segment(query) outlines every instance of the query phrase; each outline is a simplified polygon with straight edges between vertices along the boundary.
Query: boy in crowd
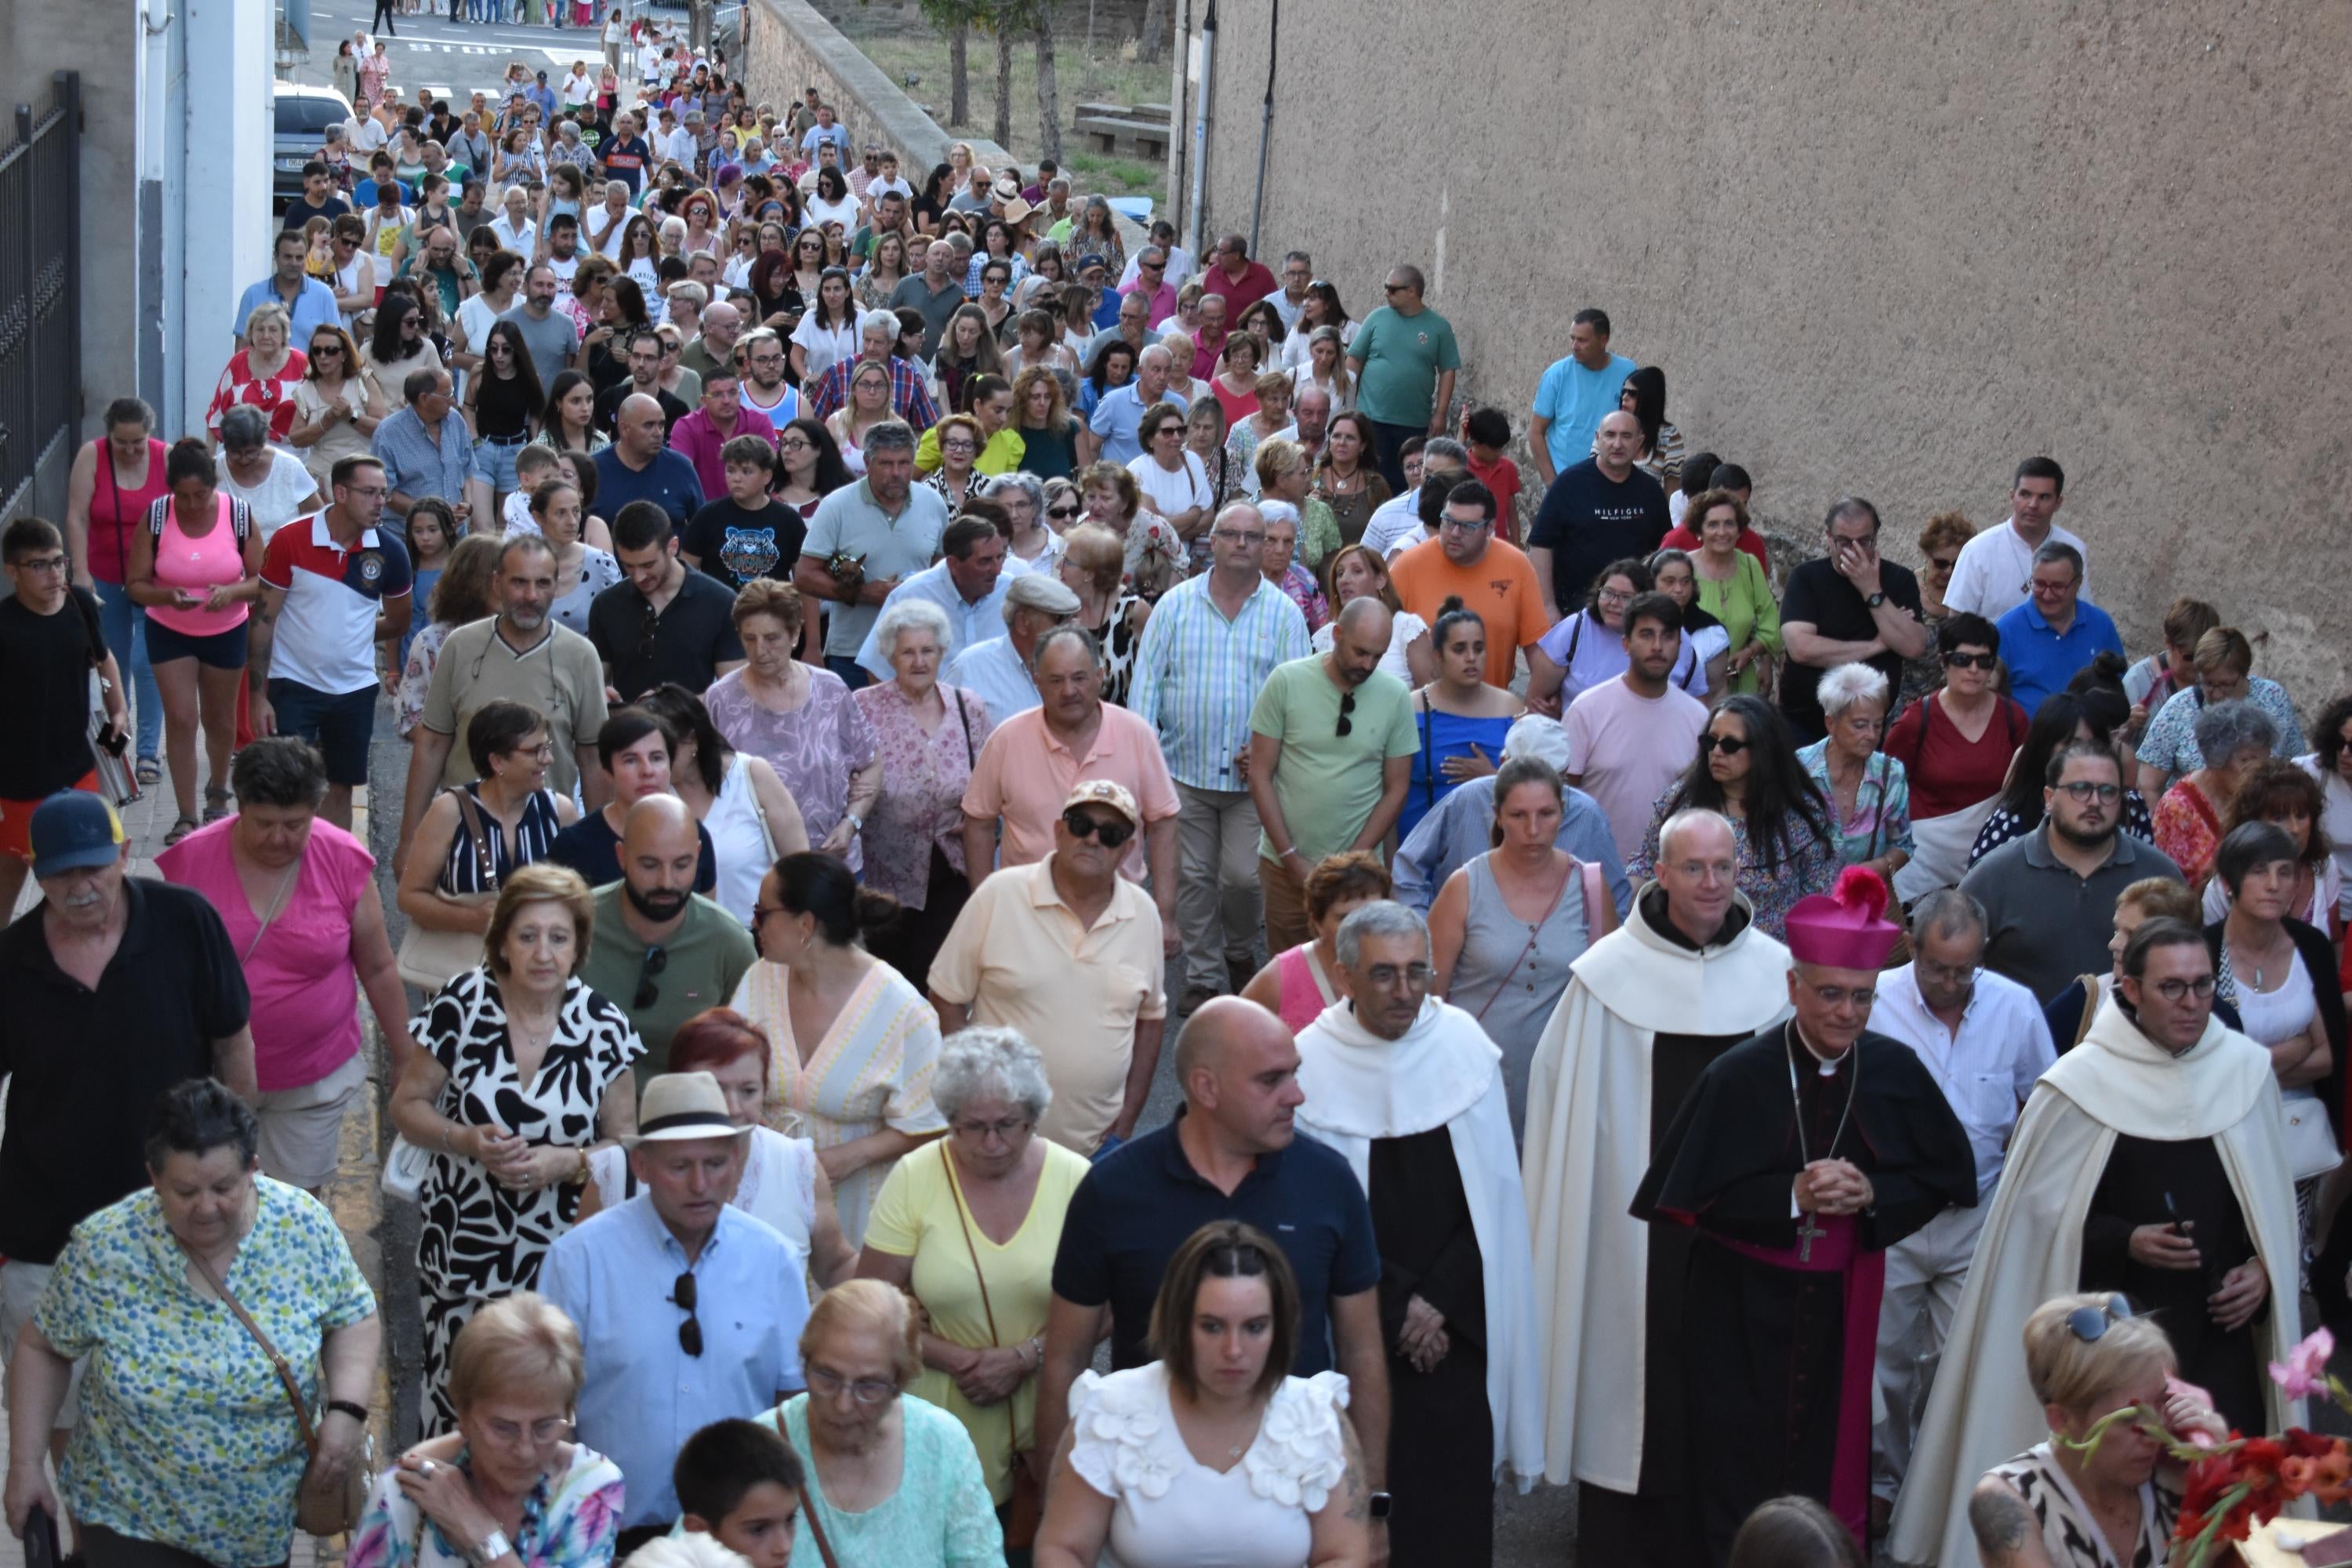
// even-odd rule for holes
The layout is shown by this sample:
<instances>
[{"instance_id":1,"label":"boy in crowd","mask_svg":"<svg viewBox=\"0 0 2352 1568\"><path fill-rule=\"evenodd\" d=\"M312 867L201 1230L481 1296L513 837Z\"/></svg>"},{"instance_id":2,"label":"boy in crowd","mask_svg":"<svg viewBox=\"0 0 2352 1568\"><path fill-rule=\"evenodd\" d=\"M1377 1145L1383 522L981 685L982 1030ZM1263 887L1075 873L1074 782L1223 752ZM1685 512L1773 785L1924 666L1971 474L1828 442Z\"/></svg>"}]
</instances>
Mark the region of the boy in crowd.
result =
<instances>
[{"instance_id":1,"label":"boy in crowd","mask_svg":"<svg viewBox=\"0 0 2352 1568\"><path fill-rule=\"evenodd\" d=\"M672 1468L685 1531L708 1535L749 1561L752 1568L786 1568L792 1557L804 1485L802 1466L791 1445L772 1426L742 1419L725 1419L698 1429L682 1447Z\"/></svg>"}]
</instances>

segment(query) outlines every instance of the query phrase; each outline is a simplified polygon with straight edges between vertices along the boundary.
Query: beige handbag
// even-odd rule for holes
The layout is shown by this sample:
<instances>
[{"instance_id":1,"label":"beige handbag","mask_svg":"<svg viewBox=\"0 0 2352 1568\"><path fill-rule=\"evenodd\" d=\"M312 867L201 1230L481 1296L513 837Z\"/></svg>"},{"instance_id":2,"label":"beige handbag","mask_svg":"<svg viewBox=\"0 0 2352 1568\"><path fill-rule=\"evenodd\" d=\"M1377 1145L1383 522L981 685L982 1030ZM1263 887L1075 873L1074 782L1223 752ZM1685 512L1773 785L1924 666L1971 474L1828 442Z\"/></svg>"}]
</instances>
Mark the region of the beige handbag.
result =
<instances>
[{"instance_id":1,"label":"beige handbag","mask_svg":"<svg viewBox=\"0 0 2352 1568\"><path fill-rule=\"evenodd\" d=\"M405 930L397 952L396 966L401 979L431 997L459 974L480 965L486 956L482 933L429 930L412 921ZM496 887L495 860L478 805L470 794L461 788L454 793L474 847L479 882L488 889ZM454 901L475 901L496 897L492 892Z\"/></svg>"}]
</instances>

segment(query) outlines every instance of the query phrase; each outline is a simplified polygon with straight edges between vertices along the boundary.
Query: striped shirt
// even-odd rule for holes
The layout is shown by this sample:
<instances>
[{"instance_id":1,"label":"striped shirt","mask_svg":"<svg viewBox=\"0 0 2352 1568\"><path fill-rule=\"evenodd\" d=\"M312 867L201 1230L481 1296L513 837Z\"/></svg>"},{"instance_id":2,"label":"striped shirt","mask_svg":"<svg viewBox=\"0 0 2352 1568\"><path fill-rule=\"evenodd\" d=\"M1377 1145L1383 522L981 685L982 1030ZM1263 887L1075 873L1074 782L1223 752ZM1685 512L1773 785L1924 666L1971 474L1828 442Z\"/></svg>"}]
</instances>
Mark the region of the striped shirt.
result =
<instances>
[{"instance_id":1,"label":"striped shirt","mask_svg":"<svg viewBox=\"0 0 2352 1568\"><path fill-rule=\"evenodd\" d=\"M1261 689L1276 666L1311 654L1306 621L1298 607L1280 588L1262 578L1237 615L1229 621L1208 593L1208 574L1181 581L1160 600L1145 626L1128 703L1129 710L1155 728L1171 776L1191 788L1234 791L1244 787L1234 756L1248 743L1250 716Z\"/></svg>"}]
</instances>

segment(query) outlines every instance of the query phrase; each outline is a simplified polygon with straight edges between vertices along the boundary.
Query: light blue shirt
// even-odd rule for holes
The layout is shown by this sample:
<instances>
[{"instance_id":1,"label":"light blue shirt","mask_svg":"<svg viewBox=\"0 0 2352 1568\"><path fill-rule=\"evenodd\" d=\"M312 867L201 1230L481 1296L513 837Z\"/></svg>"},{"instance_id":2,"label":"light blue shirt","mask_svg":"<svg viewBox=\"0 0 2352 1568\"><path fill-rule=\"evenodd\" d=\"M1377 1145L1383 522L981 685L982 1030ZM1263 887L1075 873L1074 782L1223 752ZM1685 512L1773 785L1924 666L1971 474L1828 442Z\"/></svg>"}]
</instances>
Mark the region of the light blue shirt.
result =
<instances>
[{"instance_id":1,"label":"light blue shirt","mask_svg":"<svg viewBox=\"0 0 2352 1568\"><path fill-rule=\"evenodd\" d=\"M1205 574L1180 582L1160 600L1145 626L1129 693L1129 710L1156 730L1171 777L1193 789L1234 791L1244 788L1234 757L1249 742L1249 720L1258 693L1276 667L1312 653L1303 614L1278 586L1259 575L1252 595L1230 621L1210 596Z\"/></svg>"},{"instance_id":2,"label":"light blue shirt","mask_svg":"<svg viewBox=\"0 0 2352 1568\"><path fill-rule=\"evenodd\" d=\"M977 602L967 602L950 577L945 559L903 580L885 599L875 622L902 601L919 598L939 605L948 616L951 640L944 651L948 658L1005 632L1003 601L1012 581L1030 569L1008 552L1004 565L991 593ZM856 656L857 662L879 679L892 679L894 671L880 647L875 630L870 628Z\"/></svg>"},{"instance_id":3,"label":"light blue shirt","mask_svg":"<svg viewBox=\"0 0 2352 1568\"><path fill-rule=\"evenodd\" d=\"M1599 424L1609 414L1618 410L1624 381L1637 367L1633 360L1612 353L1603 370L1590 371L1570 354L1549 366L1540 379L1531 412L1551 422L1547 432L1547 444L1555 472L1563 471L1591 456Z\"/></svg>"},{"instance_id":4,"label":"light blue shirt","mask_svg":"<svg viewBox=\"0 0 2352 1568\"><path fill-rule=\"evenodd\" d=\"M324 281L306 276L291 310L289 342L297 353L306 353L310 332L319 326L341 328L341 319L333 291ZM243 338L249 317L257 307L273 301L284 305L273 275L249 287L241 297L233 328L234 334Z\"/></svg>"},{"instance_id":5,"label":"light blue shirt","mask_svg":"<svg viewBox=\"0 0 2352 1568\"><path fill-rule=\"evenodd\" d=\"M1441 798L1402 845L1392 866L1396 899L1425 916L1448 877L1492 847L1494 774L1464 783ZM1633 893L1607 818L1596 802L1580 789L1564 788L1564 813L1555 844L1581 860L1599 863L1621 919L1630 908Z\"/></svg>"},{"instance_id":6,"label":"light blue shirt","mask_svg":"<svg viewBox=\"0 0 2352 1568\"><path fill-rule=\"evenodd\" d=\"M2001 615L1994 624L2000 637L2000 652L2011 673L2011 695L2031 717L2043 699L2064 689L2068 682L2101 651L2125 652L2113 619L2102 609L2078 597L2073 622L2063 635L2054 631L2031 598Z\"/></svg>"},{"instance_id":7,"label":"light blue shirt","mask_svg":"<svg viewBox=\"0 0 2352 1568\"><path fill-rule=\"evenodd\" d=\"M1089 418L1089 430L1105 442L1099 459L1125 466L1142 452L1139 439L1139 426L1146 408L1137 384L1133 382L1105 394ZM1181 410L1186 405L1171 393L1164 390L1158 400Z\"/></svg>"},{"instance_id":8,"label":"light blue shirt","mask_svg":"<svg viewBox=\"0 0 2352 1568\"><path fill-rule=\"evenodd\" d=\"M642 1193L561 1236L546 1253L538 1289L577 1324L585 1359L585 1381L577 1401L578 1440L615 1460L628 1482L624 1528L670 1522L680 1511L670 1473L677 1452L696 1430L722 1418L756 1416L803 1385L796 1345L809 1310L803 1268L791 1244L770 1226L730 1205L722 1207L712 1234L690 1267L681 1245ZM688 1315L674 1301L675 1281L691 1267L703 1353L688 1356L677 1334Z\"/></svg>"},{"instance_id":9,"label":"light blue shirt","mask_svg":"<svg viewBox=\"0 0 2352 1568\"><path fill-rule=\"evenodd\" d=\"M948 662L938 678L943 684L968 690L985 702L992 719L999 725L1013 714L1042 705L1033 677L1012 645L1009 635L1002 635L965 648Z\"/></svg>"}]
</instances>

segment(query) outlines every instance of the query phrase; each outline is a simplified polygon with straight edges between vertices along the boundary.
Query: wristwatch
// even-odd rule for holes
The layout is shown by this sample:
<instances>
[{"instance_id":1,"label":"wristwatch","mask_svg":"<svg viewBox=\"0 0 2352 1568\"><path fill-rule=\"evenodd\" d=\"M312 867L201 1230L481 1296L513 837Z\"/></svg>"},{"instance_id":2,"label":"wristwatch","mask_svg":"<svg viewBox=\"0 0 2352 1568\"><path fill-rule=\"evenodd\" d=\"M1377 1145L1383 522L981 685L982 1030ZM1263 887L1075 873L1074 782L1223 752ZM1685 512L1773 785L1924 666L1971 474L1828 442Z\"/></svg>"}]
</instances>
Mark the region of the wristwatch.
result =
<instances>
[{"instance_id":1,"label":"wristwatch","mask_svg":"<svg viewBox=\"0 0 2352 1568\"><path fill-rule=\"evenodd\" d=\"M1885 602L1886 595L1881 591L1871 594L1865 597L1865 603L1868 607L1874 609L1880 606Z\"/></svg>"},{"instance_id":2,"label":"wristwatch","mask_svg":"<svg viewBox=\"0 0 2352 1568\"><path fill-rule=\"evenodd\" d=\"M845 820L851 825L854 835L861 834L865 822L864 817L856 811L851 810L845 813Z\"/></svg>"},{"instance_id":3,"label":"wristwatch","mask_svg":"<svg viewBox=\"0 0 2352 1568\"><path fill-rule=\"evenodd\" d=\"M466 1554L468 1563L479 1568L512 1554L513 1548L501 1530L494 1529L490 1533L474 1545Z\"/></svg>"},{"instance_id":4,"label":"wristwatch","mask_svg":"<svg viewBox=\"0 0 2352 1568\"><path fill-rule=\"evenodd\" d=\"M1387 1521L1391 1517L1392 1506L1392 1494L1385 1490L1375 1490L1370 1496L1370 1518L1376 1521Z\"/></svg>"},{"instance_id":5,"label":"wristwatch","mask_svg":"<svg viewBox=\"0 0 2352 1568\"><path fill-rule=\"evenodd\" d=\"M339 1412L349 1415L364 1426L369 1419L369 1413L364 1406L354 1402L343 1400L331 1400L324 1408L329 1412Z\"/></svg>"}]
</instances>

